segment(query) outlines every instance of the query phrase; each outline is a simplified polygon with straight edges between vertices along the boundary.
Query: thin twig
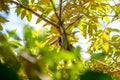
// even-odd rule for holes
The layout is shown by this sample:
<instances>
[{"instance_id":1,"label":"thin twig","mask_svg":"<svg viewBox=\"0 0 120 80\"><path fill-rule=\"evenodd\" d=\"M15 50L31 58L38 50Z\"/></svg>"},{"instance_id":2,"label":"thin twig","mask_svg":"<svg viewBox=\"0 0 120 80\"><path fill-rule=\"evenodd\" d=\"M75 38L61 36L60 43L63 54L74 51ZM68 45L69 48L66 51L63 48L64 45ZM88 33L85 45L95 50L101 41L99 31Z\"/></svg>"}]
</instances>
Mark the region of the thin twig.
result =
<instances>
[{"instance_id":1,"label":"thin twig","mask_svg":"<svg viewBox=\"0 0 120 80\"><path fill-rule=\"evenodd\" d=\"M101 64L110 68L112 68L118 71L120 71L120 68L117 68L109 65L99 60L95 60L96 62Z\"/></svg>"},{"instance_id":2,"label":"thin twig","mask_svg":"<svg viewBox=\"0 0 120 80\"><path fill-rule=\"evenodd\" d=\"M58 19L60 23L61 21L61 20L57 13L55 6L52 0L50 0L55 13L55 14Z\"/></svg>"},{"instance_id":3,"label":"thin twig","mask_svg":"<svg viewBox=\"0 0 120 80\"><path fill-rule=\"evenodd\" d=\"M83 17L83 15L79 17L75 20L75 21L68 25L68 28L67 26L66 30L75 23L81 18Z\"/></svg>"},{"instance_id":4,"label":"thin twig","mask_svg":"<svg viewBox=\"0 0 120 80\"><path fill-rule=\"evenodd\" d=\"M115 13L118 14L113 17L115 17L119 14L116 12L113 6L111 6L107 0L106 1L113 11L115 11ZM116 5L115 1L113 0L114 4ZM118 8L119 8L119 7L118 6ZM117 9L116 8L116 10L117 10Z\"/></svg>"},{"instance_id":5,"label":"thin twig","mask_svg":"<svg viewBox=\"0 0 120 80\"><path fill-rule=\"evenodd\" d=\"M62 0L59 0L59 8L60 6L59 11L59 17L61 20L62 10Z\"/></svg>"},{"instance_id":6,"label":"thin twig","mask_svg":"<svg viewBox=\"0 0 120 80\"><path fill-rule=\"evenodd\" d=\"M51 21L45 18L44 17L33 10L27 7L26 7L23 5L15 1L11 1L11 3L15 3L13 4L18 5L20 6L26 10L27 10L35 15L40 18L44 21L56 27L59 27L59 25L54 22Z\"/></svg>"}]
</instances>

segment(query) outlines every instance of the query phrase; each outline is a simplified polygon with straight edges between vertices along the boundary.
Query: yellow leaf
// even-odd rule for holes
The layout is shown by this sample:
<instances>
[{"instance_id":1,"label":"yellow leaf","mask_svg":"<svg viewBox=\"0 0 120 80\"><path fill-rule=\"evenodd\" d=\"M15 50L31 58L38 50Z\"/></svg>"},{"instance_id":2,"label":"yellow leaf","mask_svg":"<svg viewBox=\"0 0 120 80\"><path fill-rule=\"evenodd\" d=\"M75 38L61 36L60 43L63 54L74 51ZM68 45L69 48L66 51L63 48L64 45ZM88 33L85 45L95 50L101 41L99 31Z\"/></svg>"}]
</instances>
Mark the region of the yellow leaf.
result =
<instances>
[{"instance_id":1,"label":"yellow leaf","mask_svg":"<svg viewBox=\"0 0 120 80\"><path fill-rule=\"evenodd\" d=\"M103 43L103 46L102 46L106 53L108 52L109 48L109 44L107 43Z\"/></svg>"},{"instance_id":2,"label":"yellow leaf","mask_svg":"<svg viewBox=\"0 0 120 80\"><path fill-rule=\"evenodd\" d=\"M97 50L99 49L99 43L97 41L94 46L96 51Z\"/></svg>"},{"instance_id":3,"label":"yellow leaf","mask_svg":"<svg viewBox=\"0 0 120 80\"><path fill-rule=\"evenodd\" d=\"M42 4L46 4L50 2L50 0L40 0L39 3Z\"/></svg>"},{"instance_id":4,"label":"yellow leaf","mask_svg":"<svg viewBox=\"0 0 120 80\"><path fill-rule=\"evenodd\" d=\"M84 0L87 2L93 2L95 0Z\"/></svg>"},{"instance_id":5,"label":"yellow leaf","mask_svg":"<svg viewBox=\"0 0 120 80\"><path fill-rule=\"evenodd\" d=\"M110 21L107 15L105 18L104 16L104 20L109 23Z\"/></svg>"},{"instance_id":6,"label":"yellow leaf","mask_svg":"<svg viewBox=\"0 0 120 80\"><path fill-rule=\"evenodd\" d=\"M0 22L4 23L5 22L9 22L7 19L1 16L0 17Z\"/></svg>"},{"instance_id":7,"label":"yellow leaf","mask_svg":"<svg viewBox=\"0 0 120 80\"><path fill-rule=\"evenodd\" d=\"M107 40L110 40L110 36L106 34L103 34L103 38Z\"/></svg>"},{"instance_id":8,"label":"yellow leaf","mask_svg":"<svg viewBox=\"0 0 120 80\"><path fill-rule=\"evenodd\" d=\"M86 38L87 34L86 33L87 29L87 25L86 24L81 22L79 26L80 30L82 35Z\"/></svg>"},{"instance_id":9,"label":"yellow leaf","mask_svg":"<svg viewBox=\"0 0 120 80\"><path fill-rule=\"evenodd\" d=\"M37 30L36 34L38 35L36 36L40 35L41 32L42 34L43 29L42 31L42 27L41 29Z\"/></svg>"},{"instance_id":10,"label":"yellow leaf","mask_svg":"<svg viewBox=\"0 0 120 80\"><path fill-rule=\"evenodd\" d=\"M105 31L109 34L110 33L112 29L110 28L106 28Z\"/></svg>"},{"instance_id":11,"label":"yellow leaf","mask_svg":"<svg viewBox=\"0 0 120 80\"><path fill-rule=\"evenodd\" d=\"M58 19L54 13L51 17L51 18L57 22L58 22Z\"/></svg>"},{"instance_id":12,"label":"yellow leaf","mask_svg":"<svg viewBox=\"0 0 120 80\"><path fill-rule=\"evenodd\" d=\"M89 26L88 28L88 32L89 36L92 36L93 30L93 26Z\"/></svg>"},{"instance_id":13,"label":"yellow leaf","mask_svg":"<svg viewBox=\"0 0 120 80\"><path fill-rule=\"evenodd\" d=\"M54 27L52 26L51 28L51 32L57 34L55 35L59 35L59 31Z\"/></svg>"}]
</instances>

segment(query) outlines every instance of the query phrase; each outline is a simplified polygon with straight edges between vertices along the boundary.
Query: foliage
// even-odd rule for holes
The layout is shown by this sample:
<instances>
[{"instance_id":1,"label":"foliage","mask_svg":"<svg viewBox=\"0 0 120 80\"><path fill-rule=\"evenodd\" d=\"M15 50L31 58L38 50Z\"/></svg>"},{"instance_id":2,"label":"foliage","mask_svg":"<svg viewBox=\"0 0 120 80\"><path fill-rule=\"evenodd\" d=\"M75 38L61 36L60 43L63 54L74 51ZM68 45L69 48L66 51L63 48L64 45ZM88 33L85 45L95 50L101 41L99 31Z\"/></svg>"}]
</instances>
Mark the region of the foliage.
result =
<instances>
[{"instance_id":1,"label":"foliage","mask_svg":"<svg viewBox=\"0 0 120 80\"><path fill-rule=\"evenodd\" d=\"M20 78L17 73L16 75L17 72L14 70L12 69L14 68L8 68L10 67L6 64L4 64L0 63L0 76L2 80L10 80L8 79L15 80L20 80ZM7 78L6 76L7 74ZM8 74L9 74L9 75L8 76Z\"/></svg>"},{"instance_id":2,"label":"foliage","mask_svg":"<svg viewBox=\"0 0 120 80\"><path fill-rule=\"evenodd\" d=\"M109 27L108 25L119 19L120 13L120 1L116 2L113 0L0 0L0 12L5 11L3 12L9 13L10 7L9 5L15 5L15 13L22 19L26 18L30 22L35 14L38 18L35 23L37 24L43 21L46 23L40 29L36 30L32 27L28 25L25 25L23 31L23 41L16 33L16 29L11 31L7 31L7 33L3 33L2 31L4 27L2 26L5 22L9 22L6 18L0 15L0 56L1 66L6 66L6 69L4 69L6 72L7 66L9 66L9 70L13 69L14 76L18 76L23 80L39 80L44 78L44 77L49 79L56 80L89 80L88 75L91 79L95 75L99 77L99 80L113 80L119 80L120 78L119 53L120 44L119 46L120 40L119 29ZM83 60L85 59L80 54L82 51L80 47L73 48L73 44L80 41L76 33L80 33L84 38L88 40L89 45L87 53L91 55L91 59L87 61ZM111 36L112 32L118 33ZM76 30L79 29L79 31Z\"/></svg>"},{"instance_id":3,"label":"foliage","mask_svg":"<svg viewBox=\"0 0 120 80\"><path fill-rule=\"evenodd\" d=\"M110 75L104 73L103 75L103 72L96 72L90 71L86 71L84 75L81 75L81 79L79 80L113 80ZM94 76L93 77L93 75L94 75Z\"/></svg>"}]
</instances>

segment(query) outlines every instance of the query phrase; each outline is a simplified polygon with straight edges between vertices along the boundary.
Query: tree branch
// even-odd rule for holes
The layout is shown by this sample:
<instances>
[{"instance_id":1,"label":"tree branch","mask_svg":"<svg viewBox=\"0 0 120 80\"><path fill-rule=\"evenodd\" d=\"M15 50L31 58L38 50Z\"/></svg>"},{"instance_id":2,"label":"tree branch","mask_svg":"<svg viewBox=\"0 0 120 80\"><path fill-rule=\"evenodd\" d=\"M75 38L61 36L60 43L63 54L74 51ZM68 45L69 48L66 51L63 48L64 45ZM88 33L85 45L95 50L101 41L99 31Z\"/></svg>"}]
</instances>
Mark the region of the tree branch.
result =
<instances>
[{"instance_id":1,"label":"tree branch","mask_svg":"<svg viewBox=\"0 0 120 80\"><path fill-rule=\"evenodd\" d=\"M61 20L57 13L55 6L52 0L50 0L52 4L52 6L54 10L55 14L59 21L60 23L61 21Z\"/></svg>"},{"instance_id":2,"label":"tree branch","mask_svg":"<svg viewBox=\"0 0 120 80\"><path fill-rule=\"evenodd\" d=\"M69 42L67 36L66 30L65 30L64 26L63 22L64 23L62 20L62 4L63 0L59 0L59 14L58 14L60 19L60 23L58 24L60 24L60 28L62 36L62 40L61 38L62 42L62 47L68 49L66 50L71 50L71 48L69 44ZM66 44L66 46L63 45Z\"/></svg>"},{"instance_id":3,"label":"tree branch","mask_svg":"<svg viewBox=\"0 0 120 80\"><path fill-rule=\"evenodd\" d=\"M67 28L66 29L66 30L75 23L81 18L83 17L83 15L79 17L76 19L76 20L69 24Z\"/></svg>"},{"instance_id":4,"label":"tree branch","mask_svg":"<svg viewBox=\"0 0 120 80\"><path fill-rule=\"evenodd\" d=\"M40 18L44 21L56 27L57 28L60 26L54 22L51 21L45 18L44 17L33 10L27 7L26 7L23 5L15 1L11 1L11 3L13 3L18 6L18 5L22 7L23 9L27 10L35 15Z\"/></svg>"},{"instance_id":5,"label":"tree branch","mask_svg":"<svg viewBox=\"0 0 120 80\"><path fill-rule=\"evenodd\" d=\"M95 60L96 62L101 64L102 65L109 67L111 70L111 68L116 70L119 71L120 71L120 69L109 65L99 60Z\"/></svg>"},{"instance_id":6,"label":"tree branch","mask_svg":"<svg viewBox=\"0 0 120 80\"><path fill-rule=\"evenodd\" d=\"M62 10L62 0L59 0L59 8L60 6L59 11L59 17L61 20ZM62 23L62 20L61 21Z\"/></svg>"}]
</instances>

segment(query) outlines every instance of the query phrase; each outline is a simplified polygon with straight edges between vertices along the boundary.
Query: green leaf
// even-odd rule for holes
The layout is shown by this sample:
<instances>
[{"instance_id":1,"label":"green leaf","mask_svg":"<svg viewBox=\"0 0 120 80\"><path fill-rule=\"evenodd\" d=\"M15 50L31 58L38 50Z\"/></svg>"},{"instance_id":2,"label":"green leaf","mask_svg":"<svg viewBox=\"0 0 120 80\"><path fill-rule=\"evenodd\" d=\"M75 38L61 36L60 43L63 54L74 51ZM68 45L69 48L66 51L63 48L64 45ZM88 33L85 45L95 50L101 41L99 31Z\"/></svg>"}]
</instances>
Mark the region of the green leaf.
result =
<instances>
[{"instance_id":1,"label":"green leaf","mask_svg":"<svg viewBox=\"0 0 120 80\"><path fill-rule=\"evenodd\" d=\"M16 34L11 38L14 38L16 40L21 40L21 38Z\"/></svg>"},{"instance_id":2,"label":"green leaf","mask_svg":"<svg viewBox=\"0 0 120 80\"><path fill-rule=\"evenodd\" d=\"M23 19L24 18L26 14L26 10L23 10L21 14L21 19Z\"/></svg>"},{"instance_id":3,"label":"green leaf","mask_svg":"<svg viewBox=\"0 0 120 80\"><path fill-rule=\"evenodd\" d=\"M9 2L9 0L5 1L4 0L0 0L0 11L2 11L2 10L6 12L7 14L9 10L9 8L8 4L5 4Z\"/></svg>"},{"instance_id":4,"label":"green leaf","mask_svg":"<svg viewBox=\"0 0 120 80\"><path fill-rule=\"evenodd\" d=\"M18 6L15 11L17 14L17 16L19 16L22 10L23 9L19 6Z\"/></svg>"},{"instance_id":5,"label":"green leaf","mask_svg":"<svg viewBox=\"0 0 120 80\"><path fill-rule=\"evenodd\" d=\"M113 42L114 41L120 40L120 35L113 35L112 38Z\"/></svg>"},{"instance_id":6,"label":"green leaf","mask_svg":"<svg viewBox=\"0 0 120 80\"><path fill-rule=\"evenodd\" d=\"M54 55L56 55L55 59L59 61L63 60L67 60L66 61L75 59L77 56L67 51L61 51L58 53ZM58 55L60 56L57 56ZM66 58L66 56L67 56L67 57Z\"/></svg>"},{"instance_id":7,"label":"green leaf","mask_svg":"<svg viewBox=\"0 0 120 80\"><path fill-rule=\"evenodd\" d=\"M94 53L92 54L91 55L91 59L94 59L92 60L96 59L103 60L106 55L103 53Z\"/></svg>"},{"instance_id":8,"label":"green leaf","mask_svg":"<svg viewBox=\"0 0 120 80\"><path fill-rule=\"evenodd\" d=\"M32 18L32 14L30 13L29 12L26 16L28 21L30 22Z\"/></svg>"},{"instance_id":9,"label":"green leaf","mask_svg":"<svg viewBox=\"0 0 120 80\"><path fill-rule=\"evenodd\" d=\"M6 22L10 22L8 20L1 16L0 17L0 24L1 22L3 23Z\"/></svg>"},{"instance_id":10,"label":"green leaf","mask_svg":"<svg viewBox=\"0 0 120 80\"><path fill-rule=\"evenodd\" d=\"M24 38L27 40L32 40L33 39L32 34L33 36L32 31L32 27L28 26L30 25L25 25L24 28Z\"/></svg>"},{"instance_id":11,"label":"green leaf","mask_svg":"<svg viewBox=\"0 0 120 80\"><path fill-rule=\"evenodd\" d=\"M37 25L41 20L39 17L36 22Z\"/></svg>"},{"instance_id":12,"label":"green leaf","mask_svg":"<svg viewBox=\"0 0 120 80\"><path fill-rule=\"evenodd\" d=\"M82 75L80 76L80 80L113 80L111 75L110 75L106 73L100 72L91 71L87 71Z\"/></svg>"},{"instance_id":13,"label":"green leaf","mask_svg":"<svg viewBox=\"0 0 120 80\"><path fill-rule=\"evenodd\" d=\"M115 32L120 32L120 30L118 29L112 28L112 31Z\"/></svg>"},{"instance_id":14,"label":"green leaf","mask_svg":"<svg viewBox=\"0 0 120 80\"><path fill-rule=\"evenodd\" d=\"M0 25L0 30L3 30L3 28L1 24Z\"/></svg>"},{"instance_id":15,"label":"green leaf","mask_svg":"<svg viewBox=\"0 0 120 80\"><path fill-rule=\"evenodd\" d=\"M35 33L34 29L30 26L29 25L25 25L24 28L24 32L23 36L24 34L24 39L26 42L25 46L27 46L29 48L34 46L35 44L36 46L35 42L37 38L35 34Z\"/></svg>"},{"instance_id":16,"label":"green leaf","mask_svg":"<svg viewBox=\"0 0 120 80\"><path fill-rule=\"evenodd\" d=\"M0 34L0 42L6 42L7 40L7 35L5 34Z\"/></svg>"},{"instance_id":17,"label":"green leaf","mask_svg":"<svg viewBox=\"0 0 120 80\"><path fill-rule=\"evenodd\" d=\"M21 38L16 34L16 30L18 29L14 29L10 31L7 30L7 31L9 38L12 38L16 40L21 40Z\"/></svg>"},{"instance_id":18,"label":"green leaf","mask_svg":"<svg viewBox=\"0 0 120 80\"><path fill-rule=\"evenodd\" d=\"M6 45L9 43L5 43L7 44L5 45L4 44L0 46L0 54L3 58L4 57L5 62L9 64L10 65L8 66L13 68L13 66L15 70L18 70L20 66L18 61L15 55L15 53L13 49L8 45Z\"/></svg>"},{"instance_id":19,"label":"green leaf","mask_svg":"<svg viewBox=\"0 0 120 80\"><path fill-rule=\"evenodd\" d=\"M10 37L14 36L16 32L16 29L14 29L10 31L7 30L7 32L9 36Z\"/></svg>"},{"instance_id":20,"label":"green leaf","mask_svg":"<svg viewBox=\"0 0 120 80\"><path fill-rule=\"evenodd\" d=\"M21 0L21 1L23 5L28 7L29 3L29 1L27 0Z\"/></svg>"},{"instance_id":21,"label":"green leaf","mask_svg":"<svg viewBox=\"0 0 120 80\"><path fill-rule=\"evenodd\" d=\"M16 47L23 46L17 41L9 41L8 44L16 48Z\"/></svg>"},{"instance_id":22,"label":"green leaf","mask_svg":"<svg viewBox=\"0 0 120 80\"><path fill-rule=\"evenodd\" d=\"M9 67L9 64L11 63L6 63L4 64L0 62L0 76L2 79L3 80L20 80L20 78L17 71L15 70L14 69L15 65L14 67ZM8 76L8 74L9 74L9 75Z\"/></svg>"},{"instance_id":23,"label":"green leaf","mask_svg":"<svg viewBox=\"0 0 120 80\"><path fill-rule=\"evenodd\" d=\"M74 53L76 57L79 57L80 55L81 47L77 46L79 47L77 47L74 49L73 50Z\"/></svg>"}]
</instances>

